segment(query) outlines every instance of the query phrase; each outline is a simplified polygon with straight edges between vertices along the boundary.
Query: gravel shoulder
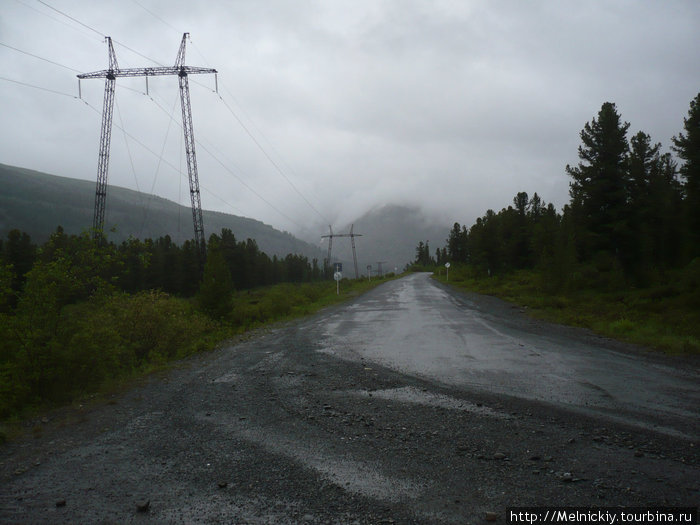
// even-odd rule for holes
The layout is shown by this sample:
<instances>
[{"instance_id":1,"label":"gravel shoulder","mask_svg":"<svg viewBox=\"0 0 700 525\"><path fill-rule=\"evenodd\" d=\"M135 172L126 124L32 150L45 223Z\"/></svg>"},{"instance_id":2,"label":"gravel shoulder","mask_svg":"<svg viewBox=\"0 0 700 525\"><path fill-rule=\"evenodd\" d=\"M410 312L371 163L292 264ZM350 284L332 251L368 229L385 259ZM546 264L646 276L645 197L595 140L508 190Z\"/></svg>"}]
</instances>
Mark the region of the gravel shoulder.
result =
<instances>
[{"instance_id":1,"label":"gravel shoulder","mask_svg":"<svg viewBox=\"0 0 700 525\"><path fill-rule=\"evenodd\" d=\"M131 389L101 401L58 410L27 424L25 435L0 447L0 523L484 523L488 517L504 524L508 507L534 505L627 506L697 506L700 499L699 443L535 401L448 385L401 373L361 360L347 360L319 351L312 330L329 311L307 319L259 331L251 337L188 360L169 371L148 377ZM530 323L535 330L568 330L530 319L500 300L471 294L463 299L493 316L508 316L516 323Z\"/></svg>"}]
</instances>

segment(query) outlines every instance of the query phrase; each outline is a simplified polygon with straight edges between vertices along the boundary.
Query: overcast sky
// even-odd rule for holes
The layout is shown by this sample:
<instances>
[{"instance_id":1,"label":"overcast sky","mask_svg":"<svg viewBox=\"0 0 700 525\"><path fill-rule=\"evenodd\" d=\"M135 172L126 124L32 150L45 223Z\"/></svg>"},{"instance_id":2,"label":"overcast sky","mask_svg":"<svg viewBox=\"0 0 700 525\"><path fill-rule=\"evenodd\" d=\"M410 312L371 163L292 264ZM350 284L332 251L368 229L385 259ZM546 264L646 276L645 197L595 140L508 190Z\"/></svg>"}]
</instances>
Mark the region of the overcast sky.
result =
<instances>
[{"instance_id":1,"label":"overcast sky","mask_svg":"<svg viewBox=\"0 0 700 525\"><path fill-rule=\"evenodd\" d=\"M187 0L2 0L0 11L0 163L95 181L104 84L102 80L82 80L82 101L78 99L77 73L107 68L106 35L113 37L120 68L173 65L183 32L190 32L186 64L218 69L218 95L213 75L189 76L203 207L257 219L311 239L330 223L339 228L374 207L386 204L416 204L446 221L470 224L487 210L506 207L518 191L536 192L559 209L569 201L565 165L578 163L579 132L607 100L614 103L633 134L642 129L668 151L671 137L680 132L691 101L700 91L700 3L696 0L548 0L465 0L237 1ZM148 97L144 78L117 80L109 183L156 194L189 205L186 162L183 155L179 94L175 77L150 78ZM11 80L45 88L55 93L17 84Z\"/></svg>"}]
</instances>

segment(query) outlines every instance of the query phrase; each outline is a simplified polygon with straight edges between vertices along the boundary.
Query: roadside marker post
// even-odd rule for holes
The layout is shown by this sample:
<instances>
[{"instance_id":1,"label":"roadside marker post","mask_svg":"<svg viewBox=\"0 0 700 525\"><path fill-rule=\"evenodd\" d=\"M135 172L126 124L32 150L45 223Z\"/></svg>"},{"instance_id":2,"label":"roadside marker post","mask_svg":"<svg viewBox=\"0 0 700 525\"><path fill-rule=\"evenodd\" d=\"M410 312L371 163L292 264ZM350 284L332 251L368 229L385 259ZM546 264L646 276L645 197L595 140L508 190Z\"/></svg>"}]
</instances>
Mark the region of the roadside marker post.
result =
<instances>
[{"instance_id":1,"label":"roadside marker post","mask_svg":"<svg viewBox=\"0 0 700 525\"><path fill-rule=\"evenodd\" d=\"M334 274L334 278L336 282L336 287L337 295L339 295L339 283L342 278L342 276L341 272L335 272Z\"/></svg>"},{"instance_id":2,"label":"roadside marker post","mask_svg":"<svg viewBox=\"0 0 700 525\"><path fill-rule=\"evenodd\" d=\"M336 291L338 296L339 294L339 283L342 278L342 263L336 262L338 263L334 263L335 270L334 274L334 278L336 282Z\"/></svg>"}]
</instances>

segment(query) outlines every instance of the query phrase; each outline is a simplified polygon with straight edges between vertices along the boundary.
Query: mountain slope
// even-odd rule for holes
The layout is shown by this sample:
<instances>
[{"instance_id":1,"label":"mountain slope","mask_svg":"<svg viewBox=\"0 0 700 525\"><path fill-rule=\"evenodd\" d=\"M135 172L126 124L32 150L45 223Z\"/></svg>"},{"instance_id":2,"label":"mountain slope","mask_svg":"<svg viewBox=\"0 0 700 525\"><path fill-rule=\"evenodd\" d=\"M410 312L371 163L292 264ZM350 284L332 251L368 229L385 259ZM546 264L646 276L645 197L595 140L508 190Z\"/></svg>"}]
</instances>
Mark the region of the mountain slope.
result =
<instances>
[{"instance_id":1,"label":"mountain slope","mask_svg":"<svg viewBox=\"0 0 700 525\"><path fill-rule=\"evenodd\" d=\"M359 272L366 275L368 265L372 265L372 273L376 272L379 261L383 261L382 268L384 272L393 271L395 267L400 271L416 257L415 249L420 241L429 241L432 256L436 248L444 246L451 227L429 217L416 206L385 205L371 210L354 221L354 232L363 235L355 238ZM344 264L344 275L354 277L350 238L339 238L333 240L333 257L342 260ZM351 225L347 226L333 233L348 233Z\"/></svg>"},{"instance_id":2,"label":"mountain slope","mask_svg":"<svg viewBox=\"0 0 700 525\"><path fill-rule=\"evenodd\" d=\"M0 238L5 238L9 231L16 228L29 234L34 242L43 243L60 224L67 233L79 233L92 227L95 189L95 182L56 176L27 169L0 164L0 185L3 189L0 195ZM121 242L130 236L143 239L160 237L168 234L177 244L193 237L192 214L190 207L181 206L169 200L123 188L110 186L107 193L105 227L109 240ZM230 228L238 240L255 239L261 250L269 255L284 256L291 252L322 260L323 254L317 247L298 239L286 232L281 232L259 221L218 212L203 210L203 219L206 236L220 232L222 228Z\"/></svg>"}]
</instances>

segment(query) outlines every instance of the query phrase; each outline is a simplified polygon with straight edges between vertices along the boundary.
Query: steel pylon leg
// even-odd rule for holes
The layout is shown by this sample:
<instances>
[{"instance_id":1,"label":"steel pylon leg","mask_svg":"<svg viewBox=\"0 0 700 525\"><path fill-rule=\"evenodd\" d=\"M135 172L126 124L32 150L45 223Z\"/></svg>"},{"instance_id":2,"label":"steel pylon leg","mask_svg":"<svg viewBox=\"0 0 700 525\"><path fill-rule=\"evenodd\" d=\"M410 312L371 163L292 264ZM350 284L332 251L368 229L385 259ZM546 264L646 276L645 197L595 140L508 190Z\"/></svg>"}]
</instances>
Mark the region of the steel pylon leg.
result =
<instances>
[{"instance_id":1,"label":"steel pylon leg","mask_svg":"<svg viewBox=\"0 0 700 525\"><path fill-rule=\"evenodd\" d=\"M195 146L188 80L187 74L182 70L179 75L179 85L181 97L182 116L186 155L188 170L190 191L194 230L195 241L199 257L200 269L203 269L206 256L206 243L204 233L202 213L200 192L195 150Z\"/></svg>"},{"instance_id":2,"label":"steel pylon leg","mask_svg":"<svg viewBox=\"0 0 700 525\"><path fill-rule=\"evenodd\" d=\"M109 64L106 76L102 118L102 123L98 161L98 167L95 202L93 221L93 235L95 239L103 239L104 222L109 161L112 123L116 78L113 72L119 68L111 37L105 37L108 45L108 58Z\"/></svg>"},{"instance_id":3,"label":"steel pylon leg","mask_svg":"<svg viewBox=\"0 0 700 525\"><path fill-rule=\"evenodd\" d=\"M110 149L115 86L116 81L114 77L107 76L105 84L105 89L102 119L102 124L98 162L97 178L93 222L93 234L94 238L99 239L103 236L105 212Z\"/></svg>"},{"instance_id":4,"label":"steel pylon leg","mask_svg":"<svg viewBox=\"0 0 700 525\"><path fill-rule=\"evenodd\" d=\"M330 271L331 265L332 242L333 238L333 234L331 225L329 225L329 237L328 235L329 240L327 258L326 257L328 271Z\"/></svg>"},{"instance_id":5,"label":"steel pylon leg","mask_svg":"<svg viewBox=\"0 0 700 525\"><path fill-rule=\"evenodd\" d=\"M350 234L352 248L355 274L356 279L359 279L359 275L357 258L356 253L355 243L354 239L355 235L353 233L354 225L355 224L351 225Z\"/></svg>"}]
</instances>

